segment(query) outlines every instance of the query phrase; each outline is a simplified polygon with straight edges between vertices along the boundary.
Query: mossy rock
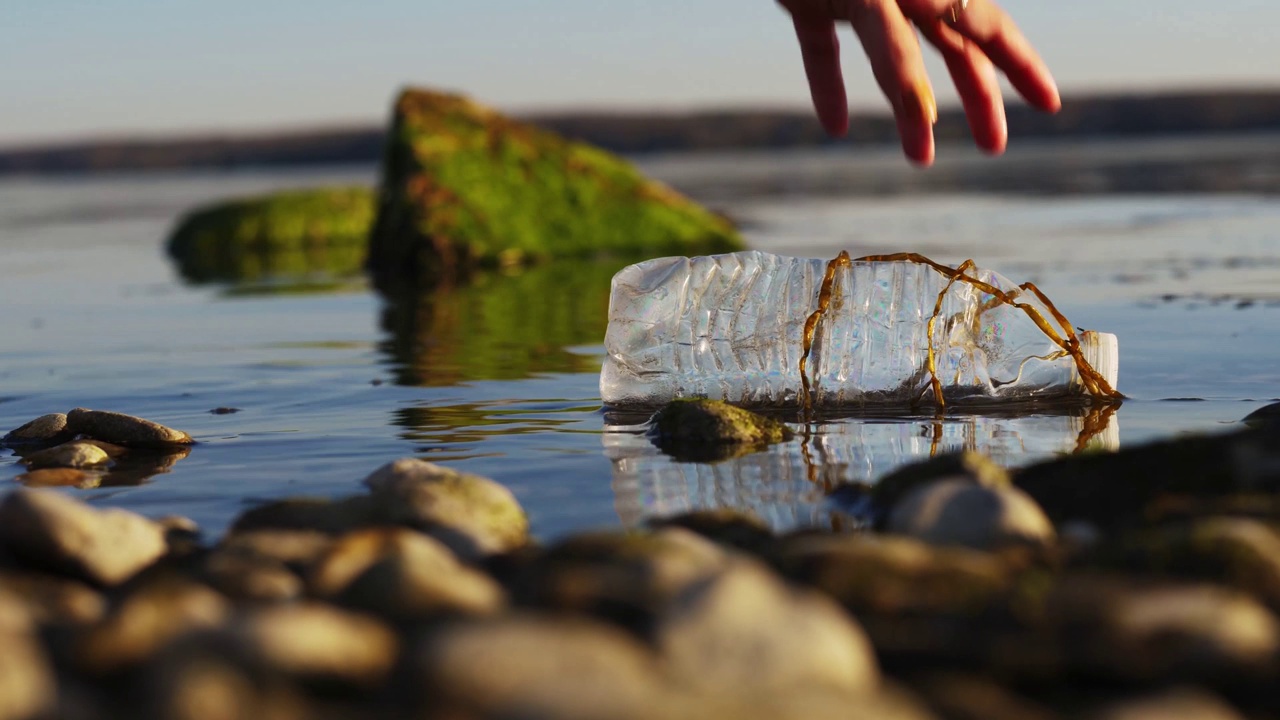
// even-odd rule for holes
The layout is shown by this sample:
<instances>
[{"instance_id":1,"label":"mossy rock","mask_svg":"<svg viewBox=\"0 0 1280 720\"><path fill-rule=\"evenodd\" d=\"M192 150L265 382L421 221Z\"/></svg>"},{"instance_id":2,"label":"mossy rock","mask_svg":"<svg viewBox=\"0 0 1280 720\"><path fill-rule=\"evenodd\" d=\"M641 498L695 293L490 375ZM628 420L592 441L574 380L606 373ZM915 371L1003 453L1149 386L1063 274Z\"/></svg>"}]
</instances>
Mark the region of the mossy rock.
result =
<instances>
[{"instance_id":1,"label":"mossy rock","mask_svg":"<svg viewBox=\"0 0 1280 720\"><path fill-rule=\"evenodd\" d=\"M361 273L375 210L374 192L369 188L345 187L284 191L263 196L227 201L196 209L182 219L168 240L168 251L184 277L194 282L225 281L256 281L324 276L339 277Z\"/></svg>"},{"instance_id":2,"label":"mossy rock","mask_svg":"<svg viewBox=\"0 0 1280 720\"><path fill-rule=\"evenodd\" d=\"M430 284L455 277L477 267L521 264L553 258L616 257L629 258L726 252L744 247L730 223L665 186L642 176L631 164L607 152L513 120L463 97L409 88L398 97L384 158L380 204L370 249L369 266L381 287L404 282Z\"/></svg>"},{"instance_id":3,"label":"mossy rock","mask_svg":"<svg viewBox=\"0 0 1280 720\"><path fill-rule=\"evenodd\" d=\"M681 460L715 462L765 448L769 444L788 441L794 437L793 431L780 422L722 401L702 399L683 399L670 402L653 415L649 423L648 435L653 442L666 452Z\"/></svg>"}]
</instances>

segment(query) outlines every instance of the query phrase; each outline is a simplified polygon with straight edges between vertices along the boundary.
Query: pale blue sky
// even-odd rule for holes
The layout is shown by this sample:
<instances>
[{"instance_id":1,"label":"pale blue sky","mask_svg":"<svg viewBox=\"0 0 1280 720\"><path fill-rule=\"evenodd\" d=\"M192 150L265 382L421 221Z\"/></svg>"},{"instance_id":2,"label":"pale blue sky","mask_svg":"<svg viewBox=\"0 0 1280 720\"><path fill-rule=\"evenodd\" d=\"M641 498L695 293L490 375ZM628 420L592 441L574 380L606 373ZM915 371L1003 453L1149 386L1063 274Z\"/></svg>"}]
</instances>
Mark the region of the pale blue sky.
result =
<instances>
[{"instance_id":1,"label":"pale blue sky","mask_svg":"<svg viewBox=\"0 0 1280 720\"><path fill-rule=\"evenodd\" d=\"M806 97L800 65L786 19L770 0L386 0L366 3L304 0L12 0L0 12L0 142L7 145L72 137L260 129L291 125L319 126L379 120L399 86L414 84L463 90L486 102L514 111L579 107L688 108L759 104L802 106ZM1263 0L1004 0L1004 4L1045 56L1069 99L1071 91L1280 84L1280 51L1274 47L1280 4ZM879 101L857 45L848 37L845 58L853 106L876 107ZM952 97L936 62L934 80L944 103Z\"/></svg>"}]
</instances>

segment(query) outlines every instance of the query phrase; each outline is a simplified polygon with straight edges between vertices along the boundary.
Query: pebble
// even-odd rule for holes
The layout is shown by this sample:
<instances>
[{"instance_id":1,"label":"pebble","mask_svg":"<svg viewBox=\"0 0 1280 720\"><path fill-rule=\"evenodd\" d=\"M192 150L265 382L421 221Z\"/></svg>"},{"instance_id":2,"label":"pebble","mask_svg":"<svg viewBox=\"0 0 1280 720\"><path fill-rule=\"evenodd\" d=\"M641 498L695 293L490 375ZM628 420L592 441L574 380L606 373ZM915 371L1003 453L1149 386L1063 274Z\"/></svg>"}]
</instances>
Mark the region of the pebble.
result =
<instances>
[{"instance_id":1,"label":"pebble","mask_svg":"<svg viewBox=\"0 0 1280 720\"><path fill-rule=\"evenodd\" d=\"M99 486L102 479L102 474L73 468L46 468L34 470L18 475L13 479L23 485L32 488L55 487L75 487L81 489L91 489Z\"/></svg>"},{"instance_id":2,"label":"pebble","mask_svg":"<svg viewBox=\"0 0 1280 720\"><path fill-rule=\"evenodd\" d=\"M656 642L673 678L716 693L731 693L741 688L781 692L814 685L871 693L879 684L879 672L872 646L858 625L830 599L812 591L792 588L764 566L744 558L707 580L692 586L658 621L655 631Z\"/></svg>"},{"instance_id":3,"label":"pebble","mask_svg":"<svg viewBox=\"0 0 1280 720\"><path fill-rule=\"evenodd\" d=\"M458 622L431 634L412 653L409 682L419 704L432 706L438 717L479 718L554 718L558 720L643 720L671 716L666 704L667 697L653 654L631 636L604 624L578 618L515 614L496 619Z\"/></svg>"},{"instance_id":4,"label":"pebble","mask_svg":"<svg viewBox=\"0 0 1280 720\"><path fill-rule=\"evenodd\" d=\"M1055 536L1054 527L1034 500L1018 489L1011 487L989 487L962 480L944 480L919 487L905 495L890 512L885 528L887 532L910 536L934 545L961 546L982 550L995 550L1008 547L1044 546L1053 543Z\"/></svg>"},{"instance_id":5,"label":"pebble","mask_svg":"<svg viewBox=\"0 0 1280 720\"><path fill-rule=\"evenodd\" d=\"M902 499L921 488L943 481L960 481L987 488L1001 488L1010 486L1012 481L1007 470L986 455L976 451L967 450L959 452L944 454L919 462L909 464L877 480L871 489L871 499L884 518L888 516Z\"/></svg>"},{"instance_id":6,"label":"pebble","mask_svg":"<svg viewBox=\"0 0 1280 720\"><path fill-rule=\"evenodd\" d=\"M0 647L4 648L0 655L0 720L27 720L50 717L56 704L56 685L52 667L36 636L25 632L0 632Z\"/></svg>"},{"instance_id":7,"label":"pebble","mask_svg":"<svg viewBox=\"0 0 1280 720\"><path fill-rule=\"evenodd\" d=\"M107 604L102 594L82 582L53 575L16 571L2 571L0 575L0 587L23 600L34 622L43 626L87 625L98 621L105 615Z\"/></svg>"},{"instance_id":8,"label":"pebble","mask_svg":"<svg viewBox=\"0 0 1280 720\"><path fill-rule=\"evenodd\" d=\"M517 500L507 488L488 478L457 471L414 458L403 458L381 467L364 480L364 484L370 489L383 521L418 528L440 540L462 558L468 560L513 550L528 543L528 520Z\"/></svg>"},{"instance_id":9,"label":"pebble","mask_svg":"<svg viewBox=\"0 0 1280 720\"><path fill-rule=\"evenodd\" d=\"M162 447L194 444L194 440L186 433L140 418L120 413L76 408L67 413L67 430L75 434L85 435L98 440L129 447Z\"/></svg>"},{"instance_id":10,"label":"pebble","mask_svg":"<svg viewBox=\"0 0 1280 720\"><path fill-rule=\"evenodd\" d=\"M188 631L216 627L230 615L230 605L220 594L203 585L186 581L166 579L148 583L130 593L102 620L79 635L75 644L74 659L78 667L94 676L110 674L139 665L169 641Z\"/></svg>"},{"instance_id":11,"label":"pebble","mask_svg":"<svg viewBox=\"0 0 1280 720\"><path fill-rule=\"evenodd\" d=\"M375 619L314 602L302 602L268 607L251 612L238 629L242 641L272 669L302 680L320 683L337 683L356 688L372 689L385 684L400 651L398 639L387 627Z\"/></svg>"},{"instance_id":12,"label":"pebble","mask_svg":"<svg viewBox=\"0 0 1280 720\"><path fill-rule=\"evenodd\" d=\"M321 498L298 497L274 501L252 508L239 516L232 525L232 533L259 530L283 530L314 531L331 535L337 535L359 528L377 525L376 506L369 496L353 496L336 500Z\"/></svg>"},{"instance_id":13,"label":"pebble","mask_svg":"<svg viewBox=\"0 0 1280 720\"><path fill-rule=\"evenodd\" d=\"M204 559L201 578L215 589L235 600L251 602L282 602L297 599L303 595L304 585L302 579L282 562L276 559L255 554L222 550L215 550Z\"/></svg>"},{"instance_id":14,"label":"pebble","mask_svg":"<svg viewBox=\"0 0 1280 720\"><path fill-rule=\"evenodd\" d=\"M312 530L287 530L265 529L233 532L224 537L217 547L217 551L246 555L276 560L295 572L303 574L328 551L334 541L330 534Z\"/></svg>"},{"instance_id":15,"label":"pebble","mask_svg":"<svg viewBox=\"0 0 1280 720\"><path fill-rule=\"evenodd\" d=\"M310 573L308 586L312 594L350 608L367 611L397 621L419 620L434 615L487 615L499 612L506 604L504 591L488 576L461 564L449 549L437 540L412 530L390 528L357 531L338 539Z\"/></svg>"},{"instance_id":16,"label":"pebble","mask_svg":"<svg viewBox=\"0 0 1280 720\"><path fill-rule=\"evenodd\" d=\"M6 434L1 442L11 445L50 443L69 434L66 430L68 416L61 413L43 415Z\"/></svg>"},{"instance_id":17,"label":"pebble","mask_svg":"<svg viewBox=\"0 0 1280 720\"><path fill-rule=\"evenodd\" d=\"M33 469L42 468L81 468L104 465L110 458L106 451L94 444L78 441L73 441L30 453L23 457L23 462Z\"/></svg>"},{"instance_id":18,"label":"pebble","mask_svg":"<svg viewBox=\"0 0 1280 720\"><path fill-rule=\"evenodd\" d=\"M0 503L0 543L12 553L39 567L68 572L102 585L117 585L161 558L167 548L163 530L153 522L133 513L118 509L98 510L56 491L40 489L19 489L8 494Z\"/></svg>"}]
</instances>

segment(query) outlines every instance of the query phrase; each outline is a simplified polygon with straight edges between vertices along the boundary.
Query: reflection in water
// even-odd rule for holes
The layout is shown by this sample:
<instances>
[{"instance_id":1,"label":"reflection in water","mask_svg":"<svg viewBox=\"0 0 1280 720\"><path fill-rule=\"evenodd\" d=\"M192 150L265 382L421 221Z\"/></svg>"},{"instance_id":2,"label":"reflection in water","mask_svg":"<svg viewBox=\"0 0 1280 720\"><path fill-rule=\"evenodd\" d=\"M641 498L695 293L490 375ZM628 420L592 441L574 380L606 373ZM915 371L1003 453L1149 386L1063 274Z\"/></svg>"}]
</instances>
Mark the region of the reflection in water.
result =
<instances>
[{"instance_id":1,"label":"reflection in water","mask_svg":"<svg viewBox=\"0 0 1280 720\"><path fill-rule=\"evenodd\" d=\"M778 530L833 523L832 512L823 502L827 492L840 483L853 481L872 482L904 464L940 453L969 449L984 452L1003 465L1025 464L1048 455L1092 449L1119 449L1119 430L1112 405L1067 413L1003 417L987 415L949 416L944 418L850 419L813 423L794 441L714 464L678 462L655 448L636 425L607 425L603 440L605 455L611 460L617 513L626 526L635 526L648 519L702 509L735 508L752 511Z\"/></svg>"},{"instance_id":2,"label":"reflection in water","mask_svg":"<svg viewBox=\"0 0 1280 720\"><path fill-rule=\"evenodd\" d=\"M169 451L146 449L128 449L112 456L109 464L101 469L87 469L82 473L51 473L29 472L17 476L14 480L30 487L45 487L55 485L73 486L82 489L105 487L137 486L148 482L152 477L170 472L175 464L189 455L191 451L187 446ZM15 454L22 457L39 448L15 449Z\"/></svg>"},{"instance_id":3,"label":"reflection in water","mask_svg":"<svg viewBox=\"0 0 1280 720\"><path fill-rule=\"evenodd\" d=\"M390 336L383 348L397 366L397 383L415 386L443 386L478 380L515 380L550 372L599 372L598 359L571 351L572 346L600 344L606 329L610 282L620 263L559 262L529 268L515 275L492 273L477 275L467 284L403 291L388 300L381 323Z\"/></svg>"}]
</instances>

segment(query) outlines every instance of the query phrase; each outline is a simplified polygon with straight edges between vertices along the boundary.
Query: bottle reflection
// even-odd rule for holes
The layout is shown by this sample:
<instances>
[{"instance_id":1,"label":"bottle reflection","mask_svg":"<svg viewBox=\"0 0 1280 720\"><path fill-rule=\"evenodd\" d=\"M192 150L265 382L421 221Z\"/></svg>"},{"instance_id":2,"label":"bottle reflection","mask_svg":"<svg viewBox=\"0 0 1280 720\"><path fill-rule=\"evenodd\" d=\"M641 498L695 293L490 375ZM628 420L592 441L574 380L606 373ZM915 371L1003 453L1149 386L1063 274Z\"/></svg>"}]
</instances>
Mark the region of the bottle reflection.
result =
<instances>
[{"instance_id":1,"label":"bottle reflection","mask_svg":"<svg viewBox=\"0 0 1280 720\"><path fill-rule=\"evenodd\" d=\"M603 436L604 454L611 460L616 511L625 526L636 526L649 519L697 510L736 508L753 512L778 530L817 525L830 526L834 511L825 503L826 494L840 483L872 482L900 466L948 451L973 450L985 453L1004 466L1022 465L1056 454L1119 449L1119 428L1114 406L1099 406L1073 412L1016 416L969 415L934 418L847 418L810 424L794 441L709 464L682 462L653 447L638 425L607 425Z\"/></svg>"}]
</instances>

